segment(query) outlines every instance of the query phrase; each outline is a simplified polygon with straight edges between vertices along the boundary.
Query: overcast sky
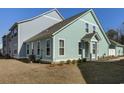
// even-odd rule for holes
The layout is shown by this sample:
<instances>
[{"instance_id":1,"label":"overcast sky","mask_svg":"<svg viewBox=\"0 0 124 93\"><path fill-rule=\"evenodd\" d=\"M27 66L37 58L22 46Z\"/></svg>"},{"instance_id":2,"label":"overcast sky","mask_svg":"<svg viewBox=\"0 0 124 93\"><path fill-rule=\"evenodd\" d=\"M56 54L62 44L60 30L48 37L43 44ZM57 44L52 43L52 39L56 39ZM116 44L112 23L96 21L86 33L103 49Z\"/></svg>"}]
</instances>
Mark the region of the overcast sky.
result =
<instances>
[{"instance_id":1,"label":"overcast sky","mask_svg":"<svg viewBox=\"0 0 124 93\"><path fill-rule=\"evenodd\" d=\"M31 8L33 9L24 8L18 9L20 8L13 8L15 9L11 8L6 9L2 8L4 9L0 9L0 48L1 46L1 38L4 34L8 32L8 30L14 23L14 22L25 19L33 17L38 15L51 9L47 8ZM111 28L115 28L119 27L124 20L124 9L116 9L112 8L111 10L111 8L107 9L108 8L103 9L102 8L98 9L92 9L94 10L102 25L106 32L107 31ZM66 9L68 8L61 9L63 8L59 8L60 13L65 17L63 18L68 18L72 16L85 10L88 10L85 8L86 9L82 8L70 8Z\"/></svg>"}]
</instances>

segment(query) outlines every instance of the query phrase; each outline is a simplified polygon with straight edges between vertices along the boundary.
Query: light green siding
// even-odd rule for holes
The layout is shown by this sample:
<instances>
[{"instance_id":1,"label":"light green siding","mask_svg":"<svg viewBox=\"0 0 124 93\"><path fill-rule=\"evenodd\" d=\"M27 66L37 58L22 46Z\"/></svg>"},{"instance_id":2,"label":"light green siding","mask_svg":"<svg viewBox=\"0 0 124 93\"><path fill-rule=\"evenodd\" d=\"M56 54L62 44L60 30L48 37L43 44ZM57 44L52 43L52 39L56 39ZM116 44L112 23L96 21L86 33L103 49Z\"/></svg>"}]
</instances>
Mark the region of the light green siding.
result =
<instances>
[{"instance_id":1,"label":"light green siding","mask_svg":"<svg viewBox=\"0 0 124 93\"><path fill-rule=\"evenodd\" d=\"M51 38L46 38L44 39L38 40L34 41L33 40L34 46L34 54L38 60L39 59L40 59L42 55L42 60L48 61L52 61L53 57L53 39ZM50 51L51 55L49 56L46 55L46 41L49 40L50 40L51 46L50 45L51 50ZM38 43L37 43L39 40L40 43L40 55L37 55L37 47ZM28 56L27 54L27 57L32 54L31 49L31 43L33 42L29 42L26 44L29 44L30 52ZM42 53L41 54L41 52L42 52Z\"/></svg>"},{"instance_id":2,"label":"light green siding","mask_svg":"<svg viewBox=\"0 0 124 93\"><path fill-rule=\"evenodd\" d=\"M98 52L97 56L102 57L104 55L106 55L107 57L108 53L108 49L109 45L106 40L98 25L95 21L93 16L92 15L90 11L89 13L84 16L70 25L66 27L61 31L54 36L53 39L54 40L53 45L53 51L54 51L53 55L53 59L54 61L61 60L76 59L81 58L81 55L78 54L78 42L80 42L83 36L84 36L88 33L85 30L85 23L87 22L89 25L89 33L93 33L93 28L94 24L96 26L97 24L96 31L100 37L101 39L98 44L98 49L97 54ZM62 39L65 41L65 54L64 56L60 56L59 53L59 40Z\"/></svg>"},{"instance_id":3,"label":"light green siding","mask_svg":"<svg viewBox=\"0 0 124 93\"><path fill-rule=\"evenodd\" d=\"M124 54L123 47L121 47L117 46L116 49L116 56L122 56Z\"/></svg>"}]
</instances>

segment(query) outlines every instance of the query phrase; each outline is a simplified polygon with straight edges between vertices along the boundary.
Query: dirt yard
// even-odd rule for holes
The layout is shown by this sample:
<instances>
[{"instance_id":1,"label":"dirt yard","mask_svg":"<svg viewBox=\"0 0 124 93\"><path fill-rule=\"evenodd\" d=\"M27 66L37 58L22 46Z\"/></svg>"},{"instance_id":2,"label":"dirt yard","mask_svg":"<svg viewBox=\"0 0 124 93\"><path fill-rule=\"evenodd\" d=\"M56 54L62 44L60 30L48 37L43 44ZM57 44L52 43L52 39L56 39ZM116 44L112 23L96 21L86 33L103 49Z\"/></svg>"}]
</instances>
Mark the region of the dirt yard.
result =
<instances>
[{"instance_id":1,"label":"dirt yard","mask_svg":"<svg viewBox=\"0 0 124 93\"><path fill-rule=\"evenodd\" d=\"M80 72L79 68L75 65L68 65L60 66L50 67L50 64L28 64L20 62L21 61L7 59L9 60L0 59L0 83L4 84L7 83L11 84L15 83L14 84L18 83L25 84L31 84L35 83L36 85L36 83L41 84L52 84L50 83L54 84L67 83L71 84L74 83L72 84L81 83L85 83L85 79L84 81L82 74Z\"/></svg>"}]
</instances>

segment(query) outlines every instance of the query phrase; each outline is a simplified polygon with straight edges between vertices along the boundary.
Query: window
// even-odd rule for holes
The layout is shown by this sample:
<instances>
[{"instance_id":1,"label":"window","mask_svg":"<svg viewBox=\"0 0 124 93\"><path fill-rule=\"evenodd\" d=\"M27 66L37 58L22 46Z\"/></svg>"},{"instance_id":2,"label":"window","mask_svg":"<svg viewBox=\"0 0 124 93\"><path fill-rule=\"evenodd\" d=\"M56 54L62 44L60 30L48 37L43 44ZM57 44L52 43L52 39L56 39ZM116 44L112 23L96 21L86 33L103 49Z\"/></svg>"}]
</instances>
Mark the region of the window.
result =
<instances>
[{"instance_id":1,"label":"window","mask_svg":"<svg viewBox=\"0 0 124 93\"><path fill-rule=\"evenodd\" d=\"M17 54L17 50L14 50L14 54Z\"/></svg>"},{"instance_id":2,"label":"window","mask_svg":"<svg viewBox=\"0 0 124 93\"><path fill-rule=\"evenodd\" d=\"M47 40L46 43L46 48L47 46L46 51L46 55L49 56L50 54L50 50L51 52L50 47L50 40Z\"/></svg>"},{"instance_id":3,"label":"window","mask_svg":"<svg viewBox=\"0 0 124 93\"><path fill-rule=\"evenodd\" d=\"M27 45L27 54L29 54L29 45Z\"/></svg>"},{"instance_id":4,"label":"window","mask_svg":"<svg viewBox=\"0 0 124 93\"><path fill-rule=\"evenodd\" d=\"M64 40L59 40L59 55L64 55Z\"/></svg>"},{"instance_id":5,"label":"window","mask_svg":"<svg viewBox=\"0 0 124 93\"><path fill-rule=\"evenodd\" d=\"M40 42L38 40L37 47L37 55L40 55Z\"/></svg>"},{"instance_id":6,"label":"window","mask_svg":"<svg viewBox=\"0 0 124 93\"><path fill-rule=\"evenodd\" d=\"M80 56L82 53L82 46L81 42L78 43L79 51Z\"/></svg>"},{"instance_id":7,"label":"window","mask_svg":"<svg viewBox=\"0 0 124 93\"><path fill-rule=\"evenodd\" d=\"M96 28L97 27L93 26L93 32L96 32Z\"/></svg>"},{"instance_id":8,"label":"window","mask_svg":"<svg viewBox=\"0 0 124 93\"><path fill-rule=\"evenodd\" d=\"M94 43L93 46L93 54L96 54L96 50L97 46L96 48L96 43Z\"/></svg>"},{"instance_id":9,"label":"window","mask_svg":"<svg viewBox=\"0 0 124 93\"><path fill-rule=\"evenodd\" d=\"M18 32L16 31L19 29L15 28L13 31L13 36L16 37Z\"/></svg>"},{"instance_id":10,"label":"window","mask_svg":"<svg viewBox=\"0 0 124 93\"><path fill-rule=\"evenodd\" d=\"M89 24L87 23L85 24L86 28L85 29L88 34L89 31Z\"/></svg>"}]
</instances>

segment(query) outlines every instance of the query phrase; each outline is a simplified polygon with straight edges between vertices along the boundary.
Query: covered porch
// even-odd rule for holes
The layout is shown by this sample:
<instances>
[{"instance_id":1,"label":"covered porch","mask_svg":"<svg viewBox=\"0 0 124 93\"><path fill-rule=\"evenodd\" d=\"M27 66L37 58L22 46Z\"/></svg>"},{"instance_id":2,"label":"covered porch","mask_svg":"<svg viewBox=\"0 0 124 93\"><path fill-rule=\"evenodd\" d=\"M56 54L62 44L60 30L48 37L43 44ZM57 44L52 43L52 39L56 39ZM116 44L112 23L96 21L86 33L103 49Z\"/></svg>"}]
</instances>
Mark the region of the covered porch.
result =
<instances>
[{"instance_id":1,"label":"covered porch","mask_svg":"<svg viewBox=\"0 0 124 93\"><path fill-rule=\"evenodd\" d=\"M86 58L87 61L93 61L97 60L99 55L98 54L98 44L101 38L100 37L98 34L99 33L94 32L93 33L89 33L84 36L81 40L82 44L83 44L82 49L82 58Z\"/></svg>"}]
</instances>

